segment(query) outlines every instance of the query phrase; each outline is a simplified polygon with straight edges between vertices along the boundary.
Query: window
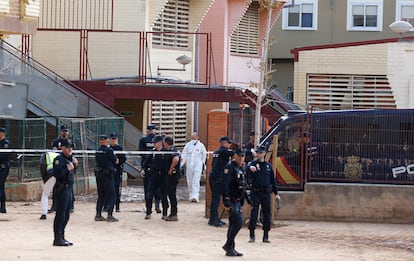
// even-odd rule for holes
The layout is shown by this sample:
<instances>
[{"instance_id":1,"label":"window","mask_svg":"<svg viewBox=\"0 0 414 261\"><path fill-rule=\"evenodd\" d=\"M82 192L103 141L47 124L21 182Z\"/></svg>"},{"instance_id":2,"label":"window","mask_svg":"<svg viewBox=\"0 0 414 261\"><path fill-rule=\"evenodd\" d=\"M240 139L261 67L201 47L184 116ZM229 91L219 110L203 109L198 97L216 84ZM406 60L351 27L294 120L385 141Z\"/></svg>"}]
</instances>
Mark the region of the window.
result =
<instances>
[{"instance_id":1,"label":"window","mask_svg":"<svg viewBox=\"0 0 414 261\"><path fill-rule=\"evenodd\" d=\"M397 0L396 5L396 21L405 21L409 23L414 26L414 1L401 1ZM414 28L413 28L409 31L414 31Z\"/></svg>"},{"instance_id":2,"label":"window","mask_svg":"<svg viewBox=\"0 0 414 261\"><path fill-rule=\"evenodd\" d=\"M318 0L300 0L295 2L293 6L283 9L283 15L282 26L284 30L317 30L317 14Z\"/></svg>"},{"instance_id":3,"label":"window","mask_svg":"<svg viewBox=\"0 0 414 261\"><path fill-rule=\"evenodd\" d=\"M347 30L352 31L382 31L383 0L363 0L365 1L348 0Z\"/></svg>"},{"instance_id":4,"label":"window","mask_svg":"<svg viewBox=\"0 0 414 261\"><path fill-rule=\"evenodd\" d=\"M258 55L259 37L259 6L258 2L252 2L246 12L243 16L235 31L232 33L231 40L231 53L243 54L248 55Z\"/></svg>"}]
</instances>

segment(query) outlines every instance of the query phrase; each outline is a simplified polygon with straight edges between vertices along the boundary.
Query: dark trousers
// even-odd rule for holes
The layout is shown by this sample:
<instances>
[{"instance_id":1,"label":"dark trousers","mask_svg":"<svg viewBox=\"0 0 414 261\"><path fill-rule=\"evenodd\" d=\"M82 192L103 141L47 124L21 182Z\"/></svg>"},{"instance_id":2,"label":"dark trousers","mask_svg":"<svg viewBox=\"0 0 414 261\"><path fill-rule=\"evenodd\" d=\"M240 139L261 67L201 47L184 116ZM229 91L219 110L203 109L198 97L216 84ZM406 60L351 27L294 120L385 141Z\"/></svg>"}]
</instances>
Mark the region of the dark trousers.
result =
<instances>
[{"instance_id":1,"label":"dark trousers","mask_svg":"<svg viewBox=\"0 0 414 261\"><path fill-rule=\"evenodd\" d=\"M6 197L5 190L5 182L9 173L9 168L7 167L5 168L0 168L0 196L1 208L5 208Z\"/></svg>"},{"instance_id":2,"label":"dark trousers","mask_svg":"<svg viewBox=\"0 0 414 261\"><path fill-rule=\"evenodd\" d=\"M114 175L114 179L115 195L115 202L116 208L118 211L120 206L121 188L121 183L122 171L118 171L118 169Z\"/></svg>"},{"instance_id":3,"label":"dark trousers","mask_svg":"<svg viewBox=\"0 0 414 261\"><path fill-rule=\"evenodd\" d=\"M222 183L219 183L211 179L209 179L210 186L212 194L211 202L210 207L210 217L209 224L212 225L219 225L220 219L218 215L218 209L222 192Z\"/></svg>"},{"instance_id":4,"label":"dark trousers","mask_svg":"<svg viewBox=\"0 0 414 261\"><path fill-rule=\"evenodd\" d=\"M166 177L165 175L152 173L149 177L148 189L146 197L146 214L149 215L152 213L152 209L153 199L155 196L155 194L159 189L162 206L163 212L163 216L167 216L168 203L166 191Z\"/></svg>"},{"instance_id":5,"label":"dark trousers","mask_svg":"<svg viewBox=\"0 0 414 261\"><path fill-rule=\"evenodd\" d=\"M263 230L265 231L269 231L270 229L270 192L266 192L264 191L262 192L252 192L251 194L251 198L253 205L250 216L249 227L250 230L254 230L256 228L257 218L258 218L259 206L261 206L263 214Z\"/></svg>"},{"instance_id":6,"label":"dark trousers","mask_svg":"<svg viewBox=\"0 0 414 261\"><path fill-rule=\"evenodd\" d=\"M72 186L66 186L62 184L58 186L56 192L56 198L57 202L54 223L54 230L55 234L57 233L64 234L65 228L69 220L70 212L72 197Z\"/></svg>"},{"instance_id":7,"label":"dark trousers","mask_svg":"<svg viewBox=\"0 0 414 261\"><path fill-rule=\"evenodd\" d=\"M56 185L55 185L52 191L52 203L51 210L54 211L56 210L57 199L56 192ZM75 198L73 189L72 188L71 197L72 199L70 203L70 209L73 210L74 210L74 204Z\"/></svg>"},{"instance_id":8,"label":"dark trousers","mask_svg":"<svg viewBox=\"0 0 414 261\"><path fill-rule=\"evenodd\" d=\"M143 178L144 186L144 198L146 201L148 191L150 176L151 175L149 171L146 171L145 177ZM156 204L158 201L158 205L161 197L160 196L160 191L158 188L154 193L154 195L153 195L156 201Z\"/></svg>"},{"instance_id":9,"label":"dark trousers","mask_svg":"<svg viewBox=\"0 0 414 261\"><path fill-rule=\"evenodd\" d=\"M177 215L177 200L176 193L178 181L178 174L175 174L171 175L167 175L166 178L167 195L171 205L171 215L173 216Z\"/></svg>"},{"instance_id":10,"label":"dark trousers","mask_svg":"<svg viewBox=\"0 0 414 261\"><path fill-rule=\"evenodd\" d=\"M230 244L234 245L235 238L241 228L243 223L243 219L241 210L241 206L240 202L236 202L238 203L232 203L232 205L229 211L229 225L227 233L227 242Z\"/></svg>"},{"instance_id":11,"label":"dark trousers","mask_svg":"<svg viewBox=\"0 0 414 261\"><path fill-rule=\"evenodd\" d=\"M109 174L104 172L105 171L100 171L96 173L96 178L98 194L98 198L96 207L96 211L97 215L101 215L102 207L103 209L104 204L107 204L108 211L108 215L110 216L114 213L113 212L115 201L115 188L113 174Z\"/></svg>"}]
</instances>

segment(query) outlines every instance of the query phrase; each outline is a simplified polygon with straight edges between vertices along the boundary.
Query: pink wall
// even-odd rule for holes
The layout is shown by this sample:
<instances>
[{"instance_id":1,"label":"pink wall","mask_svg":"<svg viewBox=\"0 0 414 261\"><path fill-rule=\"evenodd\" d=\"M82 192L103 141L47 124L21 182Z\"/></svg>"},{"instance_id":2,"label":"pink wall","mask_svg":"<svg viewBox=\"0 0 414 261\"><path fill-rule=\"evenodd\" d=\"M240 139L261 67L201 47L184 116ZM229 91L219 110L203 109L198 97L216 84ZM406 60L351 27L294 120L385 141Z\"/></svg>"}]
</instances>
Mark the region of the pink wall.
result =
<instances>
[{"instance_id":1,"label":"pink wall","mask_svg":"<svg viewBox=\"0 0 414 261\"><path fill-rule=\"evenodd\" d=\"M210 49L212 59L211 72L211 84L220 84L229 85L229 75L232 75L230 81L234 83L234 75L240 74L243 71L240 66L234 66L237 64L234 59L230 59L230 35L241 19L247 8L248 1L244 0L216 0L214 2L200 26L200 32L207 33L211 33L211 51ZM259 39L263 39L265 33L267 12L265 9L261 14ZM205 57L200 57L200 78L204 80L205 76ZM245 57L244 59L239 57L237 61L242 60L245 65L252 57ZM272 18L274 20L278 15L281 9L274 10ZM206 46L200 46L200 53L206 53Z\"/></svg>"}]
</instances>

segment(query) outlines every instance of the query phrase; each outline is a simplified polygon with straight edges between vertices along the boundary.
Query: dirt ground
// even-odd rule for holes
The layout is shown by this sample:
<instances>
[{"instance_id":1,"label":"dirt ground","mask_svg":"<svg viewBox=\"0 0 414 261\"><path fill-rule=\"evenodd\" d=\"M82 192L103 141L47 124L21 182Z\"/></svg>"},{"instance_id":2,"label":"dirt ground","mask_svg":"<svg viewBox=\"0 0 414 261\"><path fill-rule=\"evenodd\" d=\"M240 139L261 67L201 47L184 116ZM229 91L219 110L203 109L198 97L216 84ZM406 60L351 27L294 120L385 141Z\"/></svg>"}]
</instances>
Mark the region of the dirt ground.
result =
<instances>
[{"instance_id":1,"label":"dirt ground","mask_svg":"<svg viewBox=\"0 0 414 261\"><path fill-rule=\"evenodd\" d=\"M221 247L225 241L227 226L220 228L208 226L204 215L205 203L204 199L197 203L191 203L183 200L179 201L179 222L167 222L161 219L161 215L154 213L151 220L145 220L144 203L140 200L121 203L121 212L114 215L121 220L116 223L94 222L95 207L94 198L77 196L75 211L71 216L66 231L66 238L74 242L74 247L52 247L53 235L53 222L54 214L49 214L46 220L40 220L40 202L8 202L6 214L0 214L0 260L167 260L226 260L231 259L254 260L365 260L414 260L414 225L378 224L326 222L275 221L275 226L270 232L271 244L266 244L257 239L255 243L248 243L248 228L242 229L236 239L236 249L245 255L241 257L226 257ZM263 237L260 229L256 231L256 239Z\"/></svg>"}]
</instances>

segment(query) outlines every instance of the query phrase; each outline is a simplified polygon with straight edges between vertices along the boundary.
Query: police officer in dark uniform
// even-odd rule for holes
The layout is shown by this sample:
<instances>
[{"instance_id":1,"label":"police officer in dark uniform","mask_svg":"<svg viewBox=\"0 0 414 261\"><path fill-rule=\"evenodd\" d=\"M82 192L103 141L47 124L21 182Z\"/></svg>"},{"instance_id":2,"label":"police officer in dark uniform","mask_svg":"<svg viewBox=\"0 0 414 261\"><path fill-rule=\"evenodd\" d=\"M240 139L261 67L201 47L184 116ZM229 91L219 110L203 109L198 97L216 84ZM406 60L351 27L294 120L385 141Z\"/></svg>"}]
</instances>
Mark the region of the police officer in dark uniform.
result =
<instances>
[{"instance_id":1,"label":"police officer in dark uniform","mask_svg":"<svg viewBox=\"0 0 414 261\"><path fill-rule=\"evenodd\" d=\"M105 203L107 204L107 217L106 221L111 222L116 222L119 220L113 216L113 212L115 201L115 192L114 175L116 171L115 167L118 162L118 160L109 144L107 135L100 135L99 138L100 142L100 146L95 154L96 160L96 168L95 172L98 192L98 198L96 206L96 212L95 221L105 221L105 218L101 214L103 208Z\"/></svg>"},{"instance_id":2,"label":"police officer in dark uniform","mask_svg":"<svg viewBox=\"0 0 414 261\"><path fill-rule=\"evenodd\" d=\"M249 141L246 143L245 148L245 154L246 152L245 161L246 163L251 162L249 161L253 160L253 154L252 150L254 150L254 145L255 131L250 131L249 136Z\"/></svg>"},{"instance_id":3,"label":"police officer in dark uniform","mask_svg":"<svg viewBox=\"0 0 414 261\"><path fill-rule=\"evenodd\" d=\"M0 213L7 213L6 206L6 205L5 182L9 174L10 162L10 153L0 153ZM10 147L9 141L6 138L6 129L1 127L0 130L0 150L3 149L9 149Z\"/></svg>"},{"instance_id":4,"label":"police officer in dark uniform","mask_svg":"<svg viewBox=\"0 0 414 261\"><path fill-rule=\"evenodd\" d=\"M266 147L262 146L256 148L256 159L248 163L246 170L248 180L251 190L251 197L253 205L251 212L249 225L250 235L249 242L255 242L255 231L259 208L259 204L261 206L263 213L263 228L264 232L263 239L263 243L270 243L268 237L268 233L270 229L270 196L272 191L276 196L277 200L281 201L278 192L277 183L273 169L271 164L265 160L266 152L267 152Z\"/></svg>"},{"instance_id":5,"label":"police officer in dark uniform","mask_svg":"<svg viewBox=\"0 0 414 261\"><path fill-rule=\"evenodd\" d=\"M166 222L167 221L178 221L177 212L177 199L176 192L178 183L180 176L179 170L180 164L180 159L179 154L177 150L173 144L173 138L169 136L164 138L164 146L166 151L173 152L167 155L167 162L166 167L168 167L167 171L166 180L167 195L171 205L171 210L170 215L164 218Z\"/></svg>"},{"instance_id":6,"label":"police officer in dark uniform","mask_svg":"<svg viewBox=\"0 0 414 261\"><path fill-rule=\"evenodd\" d=\"M235 237L242 227L243 219L241 209L245 198L249 204L252 205L250 198L250 191L247 190L247 185L244 168L245 162L245 150L237 149L234 155L234 159L224 167L223 176L223 202L225 207L229 212L229 226L227 234L227 240L223 248L226 252L226 256L242 256L242 254L235 250Z\"/></svg>"},{"instance_id":7,"label":"police officer in dark uniform","mask_svg":"<svg viewBox=\"0 0 414 261\"><path fill-rule=\"evenodd\" d=\"M59 137L58 137L52 141L51 146L52 149L55 150L61 150L61 147L62 141L70 139L69 134L69 127L66 125L61 125L60 128L60 132ZM51 212L52 212L56 210L56 195L55 197L56 191L55 193L56 188L54 187L52 195L52 205L50 210L48 211ZM74 209L74 203L75 199L73 191L72 190L71 210L72 213Z\"/></svg>"},{"instance_id":8,"label":"police officer in dark uniform","mask_svg":"<svg viewBox=\"0 0 414 261\"><path fill-rule=\"evenodd\" d=\"M223 221L221 221L218 215L218 209L220 201L220 197L222 192L222 182L224 166L229 162L234 153L230 148L232 141L228 136L224 136L219 139L220 144L220 148L213 152L212 168L209 176L209 180L210 188L212 193L212 197L210 207L210 218L208 224L213 226L220 227L225 224Z\"/></svg>"},{"instance_id":9,"label":"police officer in dark uniform","mask_svg":"<svg viewBox=\"0 0 414 261\"><path fill-rule=\"evenodd\" d=\"M114 175L115 193L115 206L116 212L120 212L120 206L121 188L121 184L123 168L123 165L126 160L126 158L125 154L116 154L117 159L118 157L118 162L115 166L116 171ZM113 150L114 151L123 151L123 147L118 144L118 137L117 133L111 133L110 136L110 146Z\"/></svg>"},{"instance_id":10,"label":"police officer in dark uniform","mask_svg":"<svg viewBox=\"0 0 414 261\"><path fill-rule=\"evenodd\" d=\"M53 246L69 246L73 245L73 243L65 239L65 228L68 222L70 214L70 210L72 198L72 188L74 181L75 169L77 162L73 160L72 153L73 143L69 140L66 139L61 141L61 148L62 152L54 159L53 168L53 174L56 179L56 210L54 222L54 237Z\"/></svg>"},{"instance_id":11,"label":"police officer in dark uniform","mask_svg":"<svg viewBox=\"0 0 414 261\"><path fill-rule=\"evenodd\" d=\"M149 219L151 218L153 199L156 192L158 189L160 192L162 208L162 218L164 219L167 217L168 203L166 192L166 178L168 167L167 165L168 159L165 153L154 153L145 159L143 165L143 169L141 175L147 175L148 172L149 174L148 191L145 199L146 201L146 214L145 219ZM164 152L165 150L163 147L163 136L157 135L154 139L154 145L153 152Z\"/></svg>"},{"instance_id":12,"label":"police officer in dark uniform","mask_svg":"<svg viewBox=\"0 0 414 261\"><path fill-rule=\"evenodd\" d=\"M147 136L141 138L139 142L139 150L142 151L149 151L153 150L154 146L154 139L156 135L156 126L151 124L147 126ZM143 177L144 187L144 197L146 198L148 190L149 178L150 173L145 169L143 165L145 161L148 157L151 157L148 155L143 155L141 159L141 164L142 170L144 170L141 175ZM154 192L155 202L155 209L157 213L161 213L160 206L160 191L158 190Z\"/></svg>"}]
</instances>

